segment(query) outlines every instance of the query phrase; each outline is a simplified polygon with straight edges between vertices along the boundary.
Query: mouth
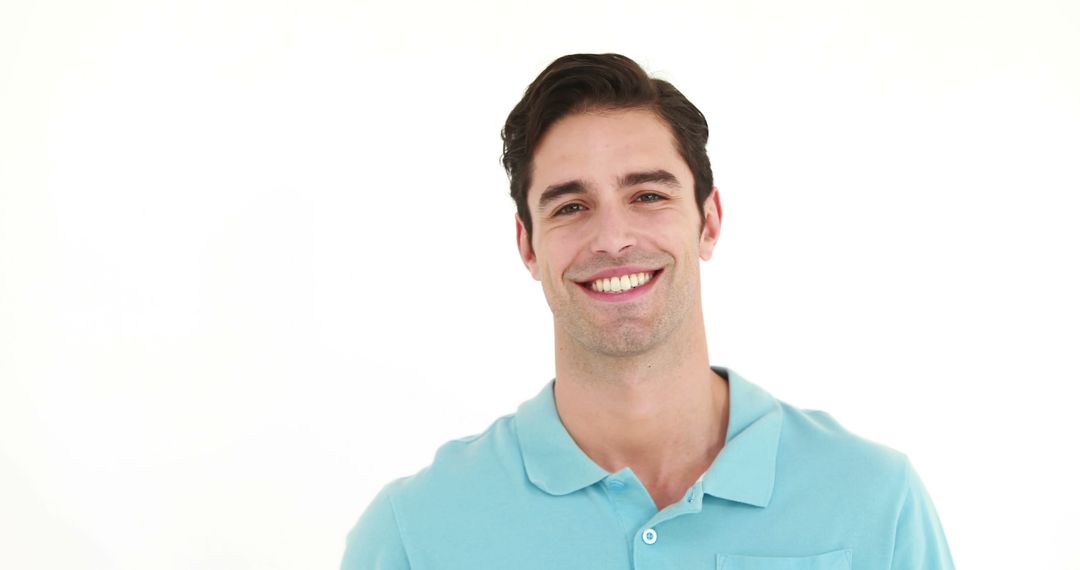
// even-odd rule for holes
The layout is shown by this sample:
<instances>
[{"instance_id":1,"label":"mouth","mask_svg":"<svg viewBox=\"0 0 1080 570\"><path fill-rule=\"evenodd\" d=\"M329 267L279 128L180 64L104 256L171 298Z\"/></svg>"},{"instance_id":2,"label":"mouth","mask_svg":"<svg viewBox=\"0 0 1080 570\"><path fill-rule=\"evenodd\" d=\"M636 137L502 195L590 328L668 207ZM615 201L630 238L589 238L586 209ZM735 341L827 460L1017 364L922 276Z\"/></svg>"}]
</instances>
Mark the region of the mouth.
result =
<instances>
[{"instance_id":1,"label":"mouth","mask_svg":"<svg viewBox=\"0 0 1080 570\"><path fill-rule=\"evenodd\" d=\"M576 283L594 296L613 298L625 296L631 293L644 291L654 279L662 273L662 269L652 271L634 272L618 274L583 282Z\"/></svg>"}]
</instances>

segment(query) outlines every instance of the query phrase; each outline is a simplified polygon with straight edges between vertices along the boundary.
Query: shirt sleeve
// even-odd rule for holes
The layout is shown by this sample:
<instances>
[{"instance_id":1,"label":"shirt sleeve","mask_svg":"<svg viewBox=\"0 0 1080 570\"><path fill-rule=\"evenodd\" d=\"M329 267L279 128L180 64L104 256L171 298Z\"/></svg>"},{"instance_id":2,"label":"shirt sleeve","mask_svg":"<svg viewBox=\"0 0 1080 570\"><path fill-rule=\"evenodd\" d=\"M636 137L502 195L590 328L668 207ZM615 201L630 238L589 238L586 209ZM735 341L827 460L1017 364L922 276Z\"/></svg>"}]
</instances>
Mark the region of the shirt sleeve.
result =
<instances>
[{"instance_id":1,"label":"shirt sleeve","mask_svg":"<svg viewBox=\"0 0 1080 570\"><path fill-rule=\"evenodd\" d=\"M410 567L388 488L384 488L372 501L348 536L344 555L340 570L408 570Z\"/></svg>"},{"instance_id":2,"label":"shirt sleeve","mask_svg":"<svg viewBox=\"0 0 1080 570\"><path fill-rule=\"evenodd\" d=\"M955 570L943 530L936 511L926 490L910 462L906 462L907 478L907 490L898 518L891 569L896 570Z\"/></svg>"}]
</instances>

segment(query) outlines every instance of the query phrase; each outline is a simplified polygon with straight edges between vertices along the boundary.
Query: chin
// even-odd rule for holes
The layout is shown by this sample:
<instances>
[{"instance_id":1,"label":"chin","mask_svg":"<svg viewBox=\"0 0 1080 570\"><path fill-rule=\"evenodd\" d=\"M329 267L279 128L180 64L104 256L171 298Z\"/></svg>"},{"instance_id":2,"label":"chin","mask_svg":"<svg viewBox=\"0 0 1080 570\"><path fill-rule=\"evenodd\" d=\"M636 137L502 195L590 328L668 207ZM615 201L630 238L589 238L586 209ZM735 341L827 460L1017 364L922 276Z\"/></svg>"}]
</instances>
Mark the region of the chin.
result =
<instances>
[{"instance_id":1,"label":"chin","mask_svg":"<svg viewBox=\"0 0 1080 570\"><path fill-rule=\"evenodd\" d=\"M611 357L632 357L642 355L649 352L656 346L656 342L643 341L639 339L633 339L626 342L616 343L606 343L602 345L594 347L595 352Z\"/></svg>"},{"instance_id":2,"label":"chin","mask_svg":"<svg viewBox=\"0 0 1080 570\"><path fill-rule=\"evenodd\" d=\"M595 328L587 331L568 331L581 345L591 352L613 357L628 357L647 353L658 345L661 340L659 332L655 326L622 325L616 331L604 330Z\"/></svg>"}]
</instances>

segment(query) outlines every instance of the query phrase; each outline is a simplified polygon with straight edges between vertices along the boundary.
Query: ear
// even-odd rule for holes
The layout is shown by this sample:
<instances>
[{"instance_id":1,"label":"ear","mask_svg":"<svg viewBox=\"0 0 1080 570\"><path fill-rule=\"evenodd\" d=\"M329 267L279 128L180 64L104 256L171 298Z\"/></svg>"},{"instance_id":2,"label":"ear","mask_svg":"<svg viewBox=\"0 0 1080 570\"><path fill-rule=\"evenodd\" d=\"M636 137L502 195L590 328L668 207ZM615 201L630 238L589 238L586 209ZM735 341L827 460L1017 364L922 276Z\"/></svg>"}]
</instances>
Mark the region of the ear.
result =
<instances>
[{"instance_id":1,"label":"ear","mask_svg":"<svg viewBox=\"0 0 1080 570\"><path fill-rule=\"evenodd\" d=\"M704 221L700 238L699 247L699 252L701 259L706 261L710 259L719 236L722 214L722 210L718 191L716 187L713 187L711 192L703 204Z\"/></svg>"},{"instance_id":2,"label":"ear","mask_svg":"<svg viewBox=\"0 0 1080 570\"><path fill-rule=\"evenodd\" d=\"M530 243L530 237L519 215L515 214L516 228L516 236L519 253L523 262L534 279L538 281L540 280L539 270L534 252Z\"/></svg>"}]
</instances>

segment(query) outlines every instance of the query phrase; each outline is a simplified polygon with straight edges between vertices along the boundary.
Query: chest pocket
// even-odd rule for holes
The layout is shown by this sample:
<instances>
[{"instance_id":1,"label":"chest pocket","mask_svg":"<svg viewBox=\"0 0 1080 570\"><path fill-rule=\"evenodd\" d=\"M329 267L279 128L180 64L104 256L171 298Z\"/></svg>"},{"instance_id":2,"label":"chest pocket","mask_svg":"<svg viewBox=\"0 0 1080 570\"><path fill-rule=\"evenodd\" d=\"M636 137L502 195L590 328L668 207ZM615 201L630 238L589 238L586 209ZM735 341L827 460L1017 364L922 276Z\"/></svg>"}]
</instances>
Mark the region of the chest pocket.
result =
<instances>
[{"instance_id":1,"label":"chest pocket","mask_svg":"<svg viewBox=\"0 0 1080 570\"><path fill-rule=\"evenodd\" d=\"M851 570L851 550L839 550L823 554L803 557L766 557L735 555L717 555L717 570Z\"/></svg>"}]
</instances>

